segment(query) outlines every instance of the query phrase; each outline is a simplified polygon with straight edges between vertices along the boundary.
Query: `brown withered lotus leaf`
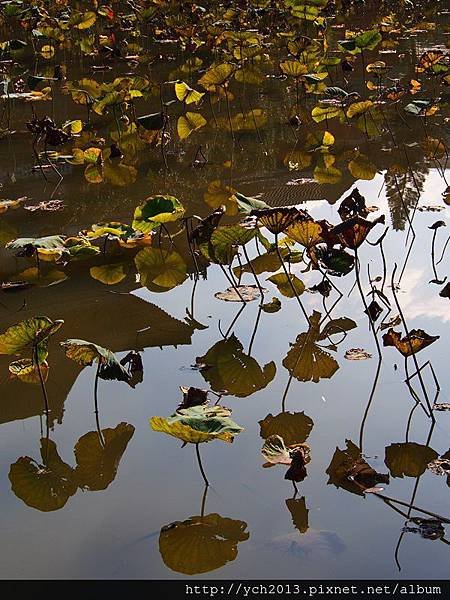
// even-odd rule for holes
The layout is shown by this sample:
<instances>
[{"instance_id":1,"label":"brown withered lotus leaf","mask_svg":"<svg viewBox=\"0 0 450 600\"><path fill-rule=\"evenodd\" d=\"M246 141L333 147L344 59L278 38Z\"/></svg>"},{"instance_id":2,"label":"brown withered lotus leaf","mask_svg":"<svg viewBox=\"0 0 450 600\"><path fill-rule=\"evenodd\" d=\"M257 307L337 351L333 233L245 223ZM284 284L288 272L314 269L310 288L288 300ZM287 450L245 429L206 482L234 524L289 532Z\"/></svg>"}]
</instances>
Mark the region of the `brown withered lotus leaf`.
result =
<instances>
[{"instance_id":1,"label":"brown withered lotus leaf","mask_svg":"<svg viewBox=\"0 0 450 600\"><path fill-rule=\"evenodd\" d=\"M162 528L159 539L159 549L162 559L167 567L176 572L188 575L194 575L213 571L236 559L238 552L238 543L249 540L246 522L223 517L215 513L204 516L194 516L184 521L175 522Z\"/></svg>"},{"instance_id":2,"label":"brown withered lotus leaf","mask_svg":"<svg viewBox=\"0 0 450 600\"><path fill-rule=\"evenodd\" d=\"M302 412L297 413L283 412L275 416L268 414L264 420L259 421L260 429L260 435L264 440L273 435L277 435L281 436L287 445L302 443L306 441L314 425L313 420Z\"/></svg>"},{"instance_id":3,"label":"brown withered lotus leaf","mask_svg":"<svg viewBox=\"0 0 450 600\"><path fill-rule=\"evenodd\" d=\"M256 216L259 224L264 226L273 234L279 234L286 230L297 221L307 220L311 220L310 215L305 211L298 209L295 207L278 207L280 208L256 209L251 211L250 215Z\"/></svg>"},{"instance_id":4,"label":"brown withered lotus leaf","mask_svg":"<svg viewBox=\"0 0 450 600\"><path fill-rule=\"evenodd\" d=\"M208 392L209 391L193 387L188 387L180 386L180 389L183 394L183 400L178 406L177 410L189 408L193 406L206 405L208 404Z\"/></svg>"},{"instance_id":5,"label":"brown withered lotus leaf","mask_svg":"<svg viewBox=\"0 0 450 600\"><path fill-rule=\"evenodd\" d=\"M243 302L241 301L250 302L261 296L259 288L255 285L240 285L235 287L230 287L223 291L215 293L215 298L225 301L230 302ZM268 290L263 289L264 293Z\"/></svg>"},{"instance_id":6,"label":"brown withered lotus leaf","mask_svg":"<svg viewBox=\"0 0 450 600\"><path fill-rule=\"evenodd\" d=\"M225 206L222 205L199 222L196 227L189 232L189 239L191 243L196 242L197 244L206 243L210 240L212 234L218 226L225 212Z\"/></svg>"},{"instance_id":7,"label":"brown withered lotus leaf","mask_svg":"<svg viewBox=\"0 0 450 600\"><path fill-rule=\"evenodd\" d=\"M446 284L444 288L440 291L439 296L445 298L450 298L450 282Z\"/></svg>"},{"instance_id":8,"label":"brown withered lotus leaf","mask_svg":"<svg viewBox=\"0 0 450 600\"><path fill-rule=\"evenodd\" d=\"M338 209L338 213L342 221L345 221L356 216L367 217L369 211L366 206L365 199L360 193L358 189L354 188L350 194L343 199Z\"/></svg>"},{"instance_id":9,"label":"brown withered lotus leaf","mask_svg":"<svg viewBox=\"0 0 450 600\"><path fill-rule=\"evenodd\" d=\"M285 474L285 479L298 483L302 482L307 476L306 463L304 451L302 448L297 448L291 452L292 460L291 464L289 468Z\"/></svg>"},{"instance_id":10,"label":"brown withered lotus leaf","mask_svg":"<svg viewBox=\"0 0 450 600\"><path fill-rule=\"evenodd\" d=\"M371 229L378 223L385 223L385 216L382 215L373 221L369 221L358 215L349 219L334 227L331 232L334 235L338 238L340 243L347 248L355 250L364 242Z\"/></svg>"},{"instance_id":11,"label":"brown withered lotus leaf","mask_svg":"<svg viewBox=\"0 0 450 600\"><path fill-rule=\"evenodd\" d=\"M360 348L354 348L347 350L344 357L345 359L350 360L356 361L369 359L373 356L370 353Z\"/></svg>"},{"instance_id":12,"label":"brown withered lotus leaf","mask_svg":"<svg viewBox=\"0 0 450 600\"><path fill-rule=\"evenodd\" d=\"M306 506L305 496L298 499L291 498L286 500L286 505L291 515L293 523L296 529L302 534L307 532L309 527L309 511Z\"/></svg>"},{"instance_id":13,"label":"brown withered lotus leaf","mask_svg":"<svg viewBox=\"0 0 450 600\"><path fill-rule=\"evenodd\" d=\"M308 445L303 443L286 445L282 437L278 435L271 435L264 442L261 452L267 462L263 464L263 468L271 467L278 464L289 466L284 478L296 482L302 482L307 476L306 464L310 461L310 449Z\"/></svg>"},{"instance_id":14,"label":"brown withered lotus leaf","mask_svg":"<svg viewBox=\"0 0 450 600\"><path fill-rule=\"evenodd\" d=\"M286 233L289 237L308 249L309 249L324 241L322 234L322 225L312 219L306 220L298 220L287 229Z\"/></svg>"},{"instance_id":15,"label":"brown withered lotus leaf","mask_svg":"<svg viewBox=\"0 0 450 600\"><path fill-rule=\"evenodd\" d=\"M363 496L365 490L372 488L378 483L389 483L389 474L381 474L374 470L364 459L359 448L350 440L346 440L346 449L342 450L336 448L331 462L326 472L329 476L328 484L333 484L338 488L342 488L352 493Z\"/></svg>"},{"instance_id":16,"label":"brown withered lotus leaf","mask_svg":"<svg viewBox=\"0 0 450 600\"><path fill-rule=\"evenodd\" d=\"M414 329L410 331L408 336L401 337L401 333L395 331L392 327L383 336L383 346L394 346L403 356L407 357L413 355L435 342L441 336L431 336L421 329Z\"/></svg>"}]
</instances>

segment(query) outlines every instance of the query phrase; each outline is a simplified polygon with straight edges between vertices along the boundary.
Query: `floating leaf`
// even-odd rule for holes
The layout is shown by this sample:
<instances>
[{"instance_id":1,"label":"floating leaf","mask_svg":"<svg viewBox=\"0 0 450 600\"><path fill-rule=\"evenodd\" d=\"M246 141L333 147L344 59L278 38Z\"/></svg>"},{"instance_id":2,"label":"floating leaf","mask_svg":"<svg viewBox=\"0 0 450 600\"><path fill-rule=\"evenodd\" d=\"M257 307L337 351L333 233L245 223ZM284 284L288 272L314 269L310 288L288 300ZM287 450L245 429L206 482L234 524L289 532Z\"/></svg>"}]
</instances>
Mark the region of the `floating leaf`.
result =
<instances>
[{"instance_id":1,"label":"floating leaf","mask_svg":"<svg viewBox=\"0 0 450 600\"><path fill-rule=\"evenodd\" d=\"M346 351L344 358L348 360L364 360L372 358L372 354L371 354L364 350L360 348L353 348Z\"/></svg>"},{"instance_id":2,"label":"floating leaf","mask_svg":"<svg viewBox=\"0 0 450 600\"><path fill-rule=\"evenodd\" d=\"M239 285L235 287L230 287L223 292L218 292L214 295L217 299L230 302L249 302L254 300L260 296L260 291L257 285Z\"/></svg>"}]
</instances>

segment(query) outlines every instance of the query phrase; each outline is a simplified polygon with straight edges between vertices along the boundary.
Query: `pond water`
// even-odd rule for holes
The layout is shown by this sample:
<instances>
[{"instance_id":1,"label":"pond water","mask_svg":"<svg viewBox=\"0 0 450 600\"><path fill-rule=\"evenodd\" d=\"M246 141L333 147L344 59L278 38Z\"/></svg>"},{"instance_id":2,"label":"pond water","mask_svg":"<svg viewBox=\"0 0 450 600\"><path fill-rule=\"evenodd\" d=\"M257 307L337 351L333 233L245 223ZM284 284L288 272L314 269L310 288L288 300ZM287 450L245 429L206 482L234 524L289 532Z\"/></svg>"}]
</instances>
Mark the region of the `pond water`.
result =
<instances>
[{"instance_id":1,"label":"pond water","mask_svg":"<svg viewBox=\"0 0 450 600\"><path fill-rule=\"evenodd\" d=\"M446 14L431 11L402 28L372 8L328 18L331 56L347 56L337 44L349 29L382 30L383 42L364 52L365 65L385 61L378 80L355 54L354 72L330 65L326 83L373 100L358 116L313 121L310 113L324 95L301 87L298 103L294 80L281 74L279 64L289 58L282 37L270 34L264 12L252 25L242 17L241 31L258 28L262 37L249 48L264 44L263 58L245 66L262 74L255 82L230 81L233 98L210 90L197 105L176 101L173 81L180 79L205 92L197 82L212 63L227 63L226 42L193 53L184 31L182 45L168 40L177 28L151 42L152 23L147 21L129 49L136 59L84 52L49 39L56 52L12 51L0 64L13 83L32 75L46 78L35 89L43 90L56 65L64 65L65 79L51 82L52 100L5 99L0 146L2 200L26 199L0 214L0 333L23 320L43 315L65 323L50 339L47 377L48 415L38 378L33 385L12 377L7 366L18 357L0 354L0 495L2 508L0 577L6 578L179 578L193 576L228 578L447 578L449 552L450 434L448 359L450 350L448 297L439 296L449 272L446 228L450 215L446 162L448 138L448 83L443 82L444 72L415 72L424 51L446 51ZM170 195L182 202L186 216L204 217L223 204L228 209L219 226L240 222L235 191L275 207L295 206L308 212L312 220L340 224L339 206L356 187L365 199L369 221L386 215L357 250L358 265L341 277L296 243L288 267L307 287L297 300L288 284L280 289L266 278L282 271L274 249L257 279L266 290L264 303L277 296L282 308L273 313L262 310L260 296L246 303L224 301L214 295L229 288L230 273L196 249L194 261L181 218L153 236L149 247L122 248L111 235L94 240L101 252L80 260L61 255L21 256L7 244L17 238L88 235L94 223L131 223L135 209L151 196ZM179 386L208 389L210 401L232 409L232 419L244 429L230 445L219 440L199 445L203 467L211 486L205 488L194 445L150 429L149 418L172 415L184 397ZM134 350L143 362L132 382L98 380L98 425L94 411L96 369L70 360L59 343L72 337L110 349L121 360ZM102 83L140 76L143 97L123 97L98 112L74 101L83 78ZM286 444L308 443L311 459L295 485L285 477L288 464L264 468L261 448L269 434L280 434ZM34 110L39 119L48 114L57 125L81 119L84 129L46 156L44 142L26 128ZM394 330L406 334L398 306L408 328L440 338L406 360L396 347L382 345L392 319ZM163 151L160 130L137 129L134 118L160 111L160 82L169 118ZM180 141L179 120L187 111L205 116L206 124ZM104 164L79 161L75 149L101 148ZM253 240L238 250L242 264L267 251ZM2 39L29 39L15 20L4 23ZM428 99L427 116L404 111L405 104ZM395 78L406 86L404 96L386 98ZM373 300L384 310L370 322L364 308ZM361 349L371 356L360 361L345 358L350 349ZM327 297L309 290L324 281L333 285ZM56 210L25 208L56 200ZM252 272L244 272L240 284L255 285ZM111 143L119 147L123 158L109 158ZM410 79L418 79L423 89L411 95ZM261 232L272 244L275 236L261 225ZM142 267L140 252L156 261ZM225 19L219 27L232 31L233 22ZM318 35L310 22L301 32ZM297 250L304 250L303 263L293 259ZM188 70L191 56L203 59ZM370 91L364 81L370 79L378 83ZM105 34L97 14L96 32ZM12 290L7 284L26 281Z\"/></svg>"}]
</instances>

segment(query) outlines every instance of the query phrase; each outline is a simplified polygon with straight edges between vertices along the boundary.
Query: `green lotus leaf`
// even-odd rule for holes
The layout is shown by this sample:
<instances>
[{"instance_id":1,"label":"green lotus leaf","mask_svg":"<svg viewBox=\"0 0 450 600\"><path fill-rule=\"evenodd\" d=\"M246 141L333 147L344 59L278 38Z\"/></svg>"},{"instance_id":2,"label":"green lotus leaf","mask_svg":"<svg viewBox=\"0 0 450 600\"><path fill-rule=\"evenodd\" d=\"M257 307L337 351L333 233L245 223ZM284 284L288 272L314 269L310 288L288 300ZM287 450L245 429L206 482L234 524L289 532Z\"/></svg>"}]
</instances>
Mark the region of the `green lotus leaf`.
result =
<instances>
[{"instance_id":1,"label":"green lotus leaf","mask_svg":"<svg viewBox=\"0 0 450 600\"><path fill-rule=\"evenodd\" d=\"M76 444L74 450L77 465L75 471L75 476L79 487L93 491L105 490L115 478L120 461L135 430L133 424L121 423L114 428L107 428L102 430L103 446L101 442L97 431L89 432L81 437Z\"/></svg>"},{"instance_id":2,"label":"green lotus leaf","mask_svg":"<svg viewBox=\"0 0 450 600\"><path fill-rule=\"evenodd\" d=\"M64 322L63 320L53 321L47 317L34 317L20 322L8 328L0 337L0 354L12 355L17 354L28 348L36 348L39 363L42 363L47 357L47 353L48 338L59 330Z\"/></svg>"},{"instance_id":3,"label":"green lotus leaf","mask_svg":"<svg viewBox=\"0 0 450 600\"><path fill-rule=\"evenodd\" d=\"M159 551L166 566L176 572L188 575L194 575L213 571L236 559L238 552L237 546L239 542L248 540L249 534L246 530L247 526L246 522L223 517L214 513L204 516L194 516L182 522L176 522L162 528L159 539Z\"/></svg>"},{"instance_id":4,"label":"green lotus leaf","mask_svg":"<svg viewBox=\"0 0 450 600\"><path fill-rule=\"evenodd\" d=\"M139 206L135 210L132 226L133 228L144 233L148 233L162 224L175 221L182 217L184 213L184 206L175 197L167 195L163 196L162 195L148 198L145 203Z\"/></svg>"},{"instance_id":5,"label":"green lotus leaf","mask_svg":"<svg viewBox=\"0 0 450 600\"><path fill-rule=\"evenodd\" d=\"M229 418L231 411L220 406L211 406L199 405L184 409L180 409L170 417L163 417L155 416L150 419L151 428L155 431L162 432L177 438L187 443L204 443L216 439L231 443L236 435L243 431L243 428L238 425Z\"/></svg>"},{"instance_id":6,"label":"green lotus leaf","mask_svg":"<svg viewBox=\"0 0 450 600\"><path fill-rule=\"evenodd\" d=\"M36 249L44 249L48 250L59 249L64 249L64 237L57 235L53 235L55 236L50 236L38 238L18 238L8 243L6 246L8 249L17 250L22 250L30 246Z\"/></svg>"},{"instance_id":7,"label":"green lotus leaf","mask_svg":"<svg viewBox=\"0 0 450 600\"><path fill-rule=\"evenodd\" d=\"M10 467L9 476L14 494L30 507L45 512L55 511L63 507L71 496L75 494L77 487L74 475L74 470L68 465L62 461L58 454L55 442L44 437L41 441L41 453L43 464L39 464L33 459L29 457L21 457Z\"/></svg>"},{"instance_id":8,"label":"green lotus leaf","mask_svg":"<svg viewBox=\"0 0 450 600\"><path fill-rule=\"evenodd\" d=\"M60 343L64 349L67 357L82 366L91 366L95 361L100 365L99 378L106 380L129 381L130 377L127 371L120 363L117 357L113 352L94 343L88 341L76 339L69 339Z\"/></svg>"}]
</instances>

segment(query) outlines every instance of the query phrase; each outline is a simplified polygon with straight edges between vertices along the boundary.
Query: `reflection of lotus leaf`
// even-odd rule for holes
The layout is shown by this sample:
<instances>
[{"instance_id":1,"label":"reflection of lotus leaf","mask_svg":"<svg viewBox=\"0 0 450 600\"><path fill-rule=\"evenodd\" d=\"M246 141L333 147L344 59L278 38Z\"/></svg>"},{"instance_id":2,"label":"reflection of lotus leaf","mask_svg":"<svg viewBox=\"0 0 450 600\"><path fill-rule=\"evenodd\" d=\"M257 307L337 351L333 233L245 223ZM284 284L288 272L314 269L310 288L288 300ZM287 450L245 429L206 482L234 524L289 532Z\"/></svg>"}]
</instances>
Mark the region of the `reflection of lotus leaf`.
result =
<instances>
[{"instance_id":1,"label":"reflection of lotus leaf","mask_svg":"<svg viewBox=\"0 0 450 600\"><path fill-rule=\"evenodd\" d=\"M391 328L390 328L387 333L383 335L383 346L395 346L400 353L406 357L416 353L435 342L441 336L431 336L421 329L415 329L410 331L408 335L402 338L400 333Z\"/></svg>"},{"instance_id":2,"label":"reflection of lotus leaf","mask_svg":"<svg viewBox=\"0 0 450 600\"><path fill-rule=\"evenodd\" d=\"M181 255L174 251L170 252L162 249L147 247L140 251L135 258L135 263L140 275L141 284L147 287L155 285L165 290L174 288L184 282L187 277L187 266Z\"/></svg>"},{"instance_id":3,"label":"reflection of lotus leaf","mask_svg":"<svg viewBox=\"0 0 450 600\"><path fill-rule=\"evenodd\" d=\"M225 390L229 393L238 397L245 397L266 387L274 378L276 371L276 367L273 361L261 368L255 359L244 354L242 344L233 334L228 339L219 341L202 357L197 358L197 363L205 364L206 368L201 371L202 375L215 391L221 391Z\"/></svg>"},{"instance_id":4,"label":"reflection of lotus leaf","mask_svg":"<svg viewBox=\"0 0 450 600\"><path fill-rule=\"evenodd\" d=\"M189 443L197 444L211 441L217 439L227 442L232 442L235 435L239 434L243 429L229 418L231 411L221 406L212 406L199 405L184 409L180 409L170 417L152 417L150 424L153 430L165 433Z\"/></svg>"},{"instance_id":5,"label":"reflection of lotus leaf","mask_svg":"<svg viewBox=\"0 0 450 600\"><path fill-rule=\"evenodd\" d=\"M365 489L373 487L378 483L389 483L389 475L377 473L363 458L360 450L351 440L346 440L346 445L348 447L344 450L336 449L331 462L326 472L329 476L328 484L333 484L338 488L342 488L352 493L363 496Z\"/></svg>"},{"instance_id":6,"label":"reflection of lotus leaf","mask_svg":"<svg viewBox=\"0 0 450 600\"><path fill-rule=\"evenodd\" d=\"M277 435L281 436L286 444L289 445L305 442L309 435L313 427L313 420L302 412L297 413L283 412L275 416L270 414L263 420L259 421L261 429L260 434L263 439L273 435Z\"/></svg>"},{"instance_id":7,"label":"reflection of lotus leaf","mask_svg":"<svg viewBox=\"0 0 450 600\"><path fill-rule=\"evenodd\" d=\"M125 423L121 423L113 429L109 428L101 430L106 446L101 445L98 432L89 432L81 437L75 446L74 451L77 463L75 474L78 485L82 488L92 491L105 490L115 478L120 461L135 430L133 425Z\"/></svg>"},{"instance_id":8,"label":"reflection of lotus leaf","mask_svg":"<svg viewBox=\"0 0 450 600\"><path fill-rule=\"evenodd\" d=\"M316 338L311 330L300 334L286 356L283 361L283 365L294 377L300 381L312 381L316 383L323 378L331 378L339 368L337 361L327 352L314 343Z\"/></svg>"},{"instance_id":9,"label":"reflection of lotus leaf","mask_svg":"<svg viewBox=\"0 0 450 600\"><path fill-rule=\"evenodd\" d=\"M12 362L9 366L9 370L13 378L15 377L25 383L36 384L40 384L42 376L43 381L47 381L49 368L48 363L44 361L38 366L30 359L23 359Z\"/></svg>"},{"instance_id":10,"label":"reflection of lotus leaf","mask_svg":"<svg viewBox=\"0 0 450 600\"><path fill-rule=\"evenodd\" d=\"M291 498L286 500L286 505L291 514L294 525L299 532L303 534L307 532L309 524L308 515L309 511L306 507L305 497L301 497L303 498L295 499Z\"/></svg>"},{"instance_id":11,"label":"reflection of lotus leaf","mask_svg":"<svg viewBox=\"0 0 450 600\"><path fill-rule=\"evenodd\" d=\"M427 446L411 442L404 443L394 443L387 447L385 451L385 464L389 469L393 477L401 477L405 476L417 478L425 472L427 465L438 457L438 453Z\"/></svg>"},{"instance_id":12,"label":"reflection of lotus leaf","mask_svg":"<svg viewBox=\"0 0 450 600\"><path fill-rule=\"evenodd\" d=\"M9 476L14 494L29 506L44 512L54 511L64 507L69 497L76 493L77 487L73 469L61 460L58 454L55 443L44 437L41 441L41 455L43 462L42 466L29 457L20 457L10 468Z\"/></svg>"},{"instance_id":13,"label":"reflection of lotus leaf","mask_svg":"<svg viewBox=\"0 0 450 600\"><path fill-rule=\"evenodd\" d=\"M249 537L249 533L245 531L248 526L245 522L222 517L216 513L204 516L194 516L183 522L176 522L162 528L159 540L159 549L165 565L174 571L189 575L193 575L213 571L236 559L238 552L237 546L239 542L246 541Z\"/></svg>"}]
</instances>

